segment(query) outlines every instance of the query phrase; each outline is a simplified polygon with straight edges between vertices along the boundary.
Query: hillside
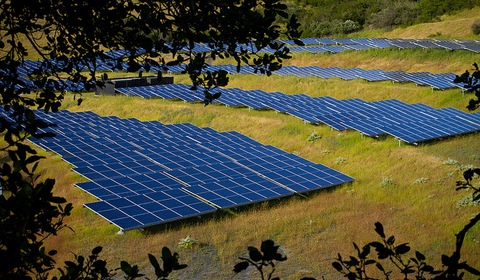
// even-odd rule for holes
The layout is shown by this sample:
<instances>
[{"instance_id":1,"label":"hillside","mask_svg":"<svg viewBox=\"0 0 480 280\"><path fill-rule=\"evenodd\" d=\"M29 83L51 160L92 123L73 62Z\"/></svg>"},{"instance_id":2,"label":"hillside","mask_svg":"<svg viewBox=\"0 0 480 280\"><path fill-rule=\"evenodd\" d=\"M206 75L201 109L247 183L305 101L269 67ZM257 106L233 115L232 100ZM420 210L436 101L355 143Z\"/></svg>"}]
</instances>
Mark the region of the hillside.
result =
<instances>
[{"instance_id":1,"label":"hillside","mask_svg":"<svg viewBox=\"0 0 480 280\"><path fill-rule=\"evenodd\" d=\"M445 15L441 17L439 22L418 24L407 28L398 28L384 34L384 37L391 38L437 38L460 39L465 39L476 40L480 38L480 36L472 33L471 27L474 22L479 19L480 7L477 7L470 10L463 11L450 15Z\"/></svg>"},{"instance_id":2,"label":"hillside","mask_svg":"<svg viewBox=\"0 0 480 280\"><path fill-rule=\"evenodd\" d=\"M336 188L233 210L191 220L149 228L144 231L136 230L117 235L118 228L81 206L96 199L74 187L74 183L84 180L56 155L49 153L41 175L57 179L56 192L75 204L74 212L67 222L75 231L63 230L59 236L50 239L47 246L58 249L61 260L73 259L72 253L86 255L97 245L104 246L103 256L113 268L123 259L147 268L149 252L158 256L162 247L166 246L179 253L181 262L188 264L188 268L174 274L172 279L258 279L255 270L236 275L232 272L233 266L247 251L247 246L260 246L261 240L272 239L279 244L289 259L278 266L276 274L283 279L298 279L305 276L329 279L340 279L341 275L332 268L331 263L338 253L347 256L354 253L352 242L362 245L375 239L374 223L379 221L384 224L387 234L393 234L399 243L408 242L414 250L422 251L431 263L439 266L441 253L451 253L454 247L454 233L458 232L474 213L478 213L478 206L461 206L468 193L455 191L455 182L461 178L461 168L470 165L480 166L479 133L446 139L415 146L405 145L390 137L379 139L363 138L354 131L339 132L324 126L305 125L299 119L270 111L259 111L213 105L194 104L156 99L118 96L97 96L87 93L81 106L77 106L72 96L68 95L63 108L73 111L92 111L103 116L114 115L123 118L136 118L143 121L160 121L164 123L192 123L201 127L210 127L219 131L237 131L258 141L328 166L355 178L355 182ZM395 98L410 103L423 103L436 108L454 107L463 111L471 95L462 95L460 90L433 91L413 84L371 83L360 80L347 81L332 79L245 75L231 77L229 87L283 92L289 94L303 93L313 96L331 96L339 99L360 98L369 101ZM469 67L478 55L464 52L416 51L396 51L351 52L333 55L298 55L286 64L302 66L311 65L393 70L443 72L460 72ZM448 27L462 22L461 18L471 15L470 22L479 9L444 18L441 22L385 32L378 37L420 38L435 34L455 38ZM480 227L476 226L465 240L464 257L474 267L480 267ZM177 243L188 236L196 241L191 248L182 248ZM322 137L310 143L306 138L314 131ZM175 76L176 81L188 83L187 77ZM468 33L460 33L457 38L472 38Z\"/></svg>"}]
</instances>

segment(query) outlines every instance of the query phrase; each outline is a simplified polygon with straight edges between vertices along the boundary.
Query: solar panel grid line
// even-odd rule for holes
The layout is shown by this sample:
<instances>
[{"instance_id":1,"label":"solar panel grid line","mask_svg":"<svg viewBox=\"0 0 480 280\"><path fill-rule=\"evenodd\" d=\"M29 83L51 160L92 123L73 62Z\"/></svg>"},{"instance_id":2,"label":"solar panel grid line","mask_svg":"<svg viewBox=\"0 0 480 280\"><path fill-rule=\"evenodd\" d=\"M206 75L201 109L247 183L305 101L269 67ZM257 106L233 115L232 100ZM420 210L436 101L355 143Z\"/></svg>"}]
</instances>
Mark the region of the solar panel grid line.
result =
<instances>
[{"instance_id":1,"label":"solar panel grid line","mask_svg":"<svg viewBox=\"0 0 480 280\"><path fill-rule=\"evenodd\" d=\"M445 118L445 122L446 122L455 127L459 130L459 134L470 133L474 133L480 131L480 121L475 122L477 123L471 122L466 123L464 118L460 117L458 117L454 119L449 118Z\"/></svg>"},{"instance_id":2,"label":"solar panel grid line","mask_svg":"<svg viewBox=\"0 0 480 280\"><path fill-rule=\"evenodd\" d=\"M428 124L427 125L431 124L433 122L437 122L436 125L440 126L441 131L444 131L446 135L444 136L449 136L461 134L463 133L464 129L460 129L460 127L456 124L455 120L447 119L436 119L438 120L430 121L422 121Z\"/></svg>"},{"instance_id":3,"label":"solar panel grid line","mask_svg":"<svg viewBox=\"0 0 480 280\"><path fill-rule=\"evenodd\" d=\"M351 129L356 130L362 134L371 137L378 137L383 134L385 134L378 128L381 127L369 121L363 120L357 120L355 121L344 121L342 124L347 127Z\"/></svg>"},{"instance_id":4,"label":"solar panel grid line","mask_svg":"<svg viewBox=\"0 0 480 280\"><path fill-rule=\"evenodd\" d=\"M418 137L413 133L407 130L402 127L391 125L392 126L387 126L380 129L386 133L400 140L409 144L416 144L419 139L422 139Z\"/></svg>"},{"instance_id":5,"label":"solar panel grid line","mask_svg":"<svg viewBox=\"0 0 480 280\"><path fill-rule=\"evenodd\" d=\"M462 114L457 117L461 118L463 120L467 121L471 123L476 126L480 126L480 114L478 113L474 113L472 114Z\"/></svg>"},{"instance_id":6,"label":"solar panel grid line","mask_svg":"<svg viewBox=\"0 0 480 280\"><path fill-rule=\"evenodd\" d=\"M186 189L196 197L198 197L203 200L208 201L208 203L214 205L215 207L220 209L225 208L230 208L238 205L237 204L237 203L231 200L216 193L216 192L209 189L200 185L196 185L198 186L193 186ZM247 199L240 195L238 195L245 199L242 204L247 204Z\"/></svg>"},{"instance_id":7,"label":"solar panel grid line","mask_svg":"<svg viewBox=\"0 0 480 280\"><path fill-rule=\"evenodd\" d=\"M142 223L142 226L146 226L156 224L158 224L158 220L165 221L174 220L180 217L187 218L185 217L197 216L201 212L205 213L214 211L215 209L210 206L206 204L199 206L201 204L200 200L197 204L190 204L193 208L183 202L182 206L175 205L182 200L174 199L173 196L167 196L165 195L173 191L162 191L160 194L164 197L175 200L174 208L169 208L162 206L163 210L159 210L159 206L163 205L156 203L156 206L151 210L158 210L150 213L155 215L156 219L150 219L150 222L146 222ZM131 229L139 227L139 224L134 223L128 227L117 222L117 220L112 221L118 226L125 230ZM174 194L182 199L186 196L179 196L178 191ZM118 210L123 213L127 208L122 208ZM140 217L137 212L137 216L133 216L134 219L139 219L136 217ZM187 196L187 201L191 202L191 198ZM151 193L150 197L159 197L152 194ZM145 205L145 209L148 204L144 203L139 205ZM149 204L155 203L153 199ZM139 207L136 211L143 209ZM203 209L201 211L197 209ZM126 206L131 208L131 206Z\"/></svg>"},{"instance_id":8,"label":"solar panel grid line","mask_svg":"<svg viewBox=\"0 0 480 280\"><path fill-rule=\"evenodd\" d=\"M449 134L442 130L438 127L438 122L434 120L430 120L430 121L425 122L418 121L420 122L413 122L409 124L409 128L412 132L416 132L416 134L422 136L420 137L422 138L415 142L422 142L434 139L436 139L444 137L448 135Z\"/></svg>"}]
</instances>

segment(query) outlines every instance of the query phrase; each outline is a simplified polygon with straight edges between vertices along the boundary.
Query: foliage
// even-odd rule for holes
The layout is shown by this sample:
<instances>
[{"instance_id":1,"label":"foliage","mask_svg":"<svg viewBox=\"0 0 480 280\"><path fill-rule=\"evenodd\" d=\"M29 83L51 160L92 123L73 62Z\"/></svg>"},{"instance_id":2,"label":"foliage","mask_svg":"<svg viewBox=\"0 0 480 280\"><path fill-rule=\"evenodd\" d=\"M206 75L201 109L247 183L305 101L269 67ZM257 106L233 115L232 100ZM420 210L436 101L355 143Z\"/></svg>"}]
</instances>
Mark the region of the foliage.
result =
<instances>
[{"instance_id":1,"label":"foliage","mask_svg":"<svg viewBox=\"0 0 480 280\"><path fill-rule=\"evenodd\" d=\"M158 1L154 0L134 1L106 0L82 1L31 0L27 1L1 1L0 6L0 104L9 117L0 117L0 129L6 145L0 149L5 156L4 163L0 168L2 192L0 198L0 279L48 278L49 273L55 266L55 250L47 251L43 244L45 239L66 227L62 220L71 213L72 205L64 199L53 195L54 180L50 179L40 182L36 172L41 157L23 141L29 137L53 137L40 131L48 125L35 117L33 109L42 109L46 112L54 112L59 109L67 91L91 90L96 86L103 86L107 73L97 77L99 64L106 64L113 70L139 71L142 67L147 72L155 68L159 77L169 67L182 64L195 86L205 86L205 102L206 106L220 95L210 93L209 89L225 86L228 82L227 72L223 71L208 71L207 59L235 58L237 69L246 64L252 66L255 72L269 75L280 68L284 59L290 58L289 49L276 39L282 38L295 39L300 36L296 17L287 14L285 5L276 0L259 1L255 0L227 1L192 1L182 0ZM88 269L95 275L104 275L104 271L97 270L99 249L94 249L88 260L76 256L76 263L69 263L65 272ZM174 261L162 270L154 264L157 277L166 277L169 268L176 267ZM29 66L27 77L22 71L31 57L40 59L36 66ZM210 48L210 52L197 52L193 50L196 43L204 43ZM104 54L111 50L124 50L125 56L114 57ZM122 266L130 275L135 276L136 267ZM169 256L165 250L164 261L174 259L176 255ZM281 17L287 23L281 26L276 22ZM268 53L261 51L268 47L272 51ZM83 99L77 98L80 105Z\"/></svg>"},{"instance_id":2,"label":"foliage","mask_svg":"<svg viewBox=\"0 0 480 280\"><path fill-rule=\"evenodd\" d=\"M60 276L51 278L54 280L85 279L112 279L118 270L123 271L123 279L130 280L142 278L149 279L145 275L141 273L137 265L132 265L125 261L122 261L119 268L112 270L108 269L106 260L100 259L100 254L103 248L99 246L93 249L89 257L87 258L75 255L75 261L65 261L65 269L59 268ZM187 265L179 263L179 257L178 253L172 253L169 248L163 246L161 257L163 269L155 256L151 254L148 254L150 263L153 267L156 278L153 279L168 279L168 276L174 271L183 269L187 267Z\"/></svg>"},{"instance_id":3,"label":"foliage","mask_svg":"<svg viewBox=\"0 0 480 280\"><path fill-rule=\"evenodd\" d=\"M473 34L478 35L480 34L480 20L476 20L472 25L471 27L472 31Z\"/></svg>"},{"instance_id":4,"label":"foliage","mask_svg":"<svg viewBox=\"0 0 480 280\"><path fill-rule=\"evenodd\" d=\"M2 175L0 182L2 189L2 194L0 198L0 264L0 279L21 279L32 274L43 279L53 267L55 262L54 257L56 250L47 251L43 244L45 239L66 227L63 221L71 213L72 205L63 198L54 196L52 192L55 183L54 179L48 179L43 182L37 183L38 176L34 174L38 165L40 158L33 149L21 143L8 139L16 149L8 152L11 162L4 163L0 170ZM5 138L9 137L9 132L14 133L19 132L12 130L6 133Z\"/></svg>"},{"instance_id":5,"label":"foliage","mask_svg":"<svg viewBox=\"0 0 480 280\"><path fill-rule=\"evenodd\" d=\"M381 239L381 242L376 241L370 242L360 248L356 243L352 243L357 254L344 259L340 253L332 264L335 269L344 275L345 278L352 279L380 279L374 275L380 274L385 279L399 278L408 279L427 279L428 275L435 279L463 279L466 273L480 277L480 271L477 269L468 265L466 261L461 261L461 251L466 233L480 221L480 212L467 223L461 231L456 236L455 251L450 255L442 254L441 261L443 265L442 269L436 269L427 263L425 255L418 251L409 256L411 249L408 243L395 244L396 240L393 235L388 237L385 233L383 225L379 222L375 223L375 231ZM471 184L475 174L480 175L480 168L466 170L463 174L465 181L458 181L456 190L469 189L473 190L472 201L480 201L480 188ZM396 269L400 275L398 277L392 269ZM374 250L376 253L376 258L371 255Z\"/></svg>"},{"instance_id":6,"label":"foliage","mask_svg":"<svg viewBox=\"0 0 480 280\"><path fill-rule=\"evenodd\" d=\"M406 0L396 1L374 0L335 1L331 0L295 0L290 2L289 9L297 14L304 31L304 36L325 36L335 34L348 34L348 32L333 32L335 26L342 22L351 21L358 25L357 30L371 27L375 28L390 29L400 26L406 26L418 23L436 21L440 16L464 9L470 9L480 4L479 0L468 0L464 1L448 0ZM325 33L317 33L322 30ZM303 10L297 6L304 7Z\"/></svg>"},{"instance_id":7,"label":"foliage","mask_svg":"<svg viewBox=\"0 0 480 280\"><path fill-rule=\"evenodd\" d=\"M321 139L321 137L316 131L315 129L307 138L308 143L309 142L312 142L316 140Z\"/></svg>"},{"instance_id":8,"label":"foliage","mask_svg":"<svg viewBox=\"0 0 480 280\"><path fill-rule=\"evenodd\" d=\"M389 187L395 185L395 181L390 177L383 177L381 182L380 185L382 187Z\"/></svg>"},{"instance_id":9,"label":"foliage","mask_svg":"<svg viewBox=\"0 0 480 280\"><path fill-rule=\"evenodd\" d=\"M349 20L342 21L337 19L334 19L330 21L315 21L311 22L305 32L305 36L314 37L323 37L335 35L343 35L352 33L361 29L360 25L356 22Z\"/></svg>"},{"instance_id":10,"label":"foliage","mask_svg":"<svg viewBox=\"0 0 480 280\"><path fill-rule=\"evenodd\" d=\"M342 274L347 279L413 279L463 279L466 273L476 276L480 276L480 271L461 260L461 251L466 233L480 222L480 212L456 235L455 250L451 255L443 254L441 260L443 267L438 269L428 263L425 255L418 251L412 252L409 243L397 243L395 236L386 234L382 223L376 221L374 229L381 241L372 241L361 247L354 242L353 244L356 254L345 258L339 253L332 264L333 268ZM281 279L278 277L272 278L275 268L274 260L283 261L288 258L277 253L279 246L275 246L272 240L262 241L261 251L254 247L248 247L249 258L239 257L243 261L235 264L234 271L238 273L245 270L252 264L259 272L262 279ZM480 178L480 168L467 169L463 174L465 181L458 181L456 190L467 189L473 190L472 201L480 201L480 188L472 184L473 180ZM271 267L270 273L266 274L263 269L269 266ZM314 278L301 278L305 280Z\"/></svg>"},{"instance_id":11,"label":"foliage","mask_svg":"<svg viewBox=\"0 0 480 280\"><path fill-rule=\"evenodd\" d=\"M453 82L458 83L462 83L463 88L470 92L474 93L475 98L469 100L469 103L466 108L470 111L476 111L480 106L480 69L477 63L475 62L471 65L475 67L474 68L473 73L466 72L459 76L457 74Z\"/></svg>"},{"instance_id":12,"label":"foliage","mask_svg":"<svg viewBox=\"0 0 480 280\"><path fill-rule=\"evenodd\" d=\"M185 268L188 266L184 264L179 264L178 260L179 256L178 253L172 253L167 247L163 247L162 254L161 258L163 262L163 269L161 268L159 263L156 258L156 257L150 254L148 255L150 262L154 268L155 274L157 277L157 279L167 279L170 273L176 270L180 270ZM125 272L123 268L124 265L122 265L122 270Z\"/></svg>"},{"instance_id":13,"label":"foliage","mask_svg":"<svg viewBox=\"0 0 480 280\"><path fill-rule=\"evenodd\" d=\"M234 272L238 273L247 269L251 265L256 268L259 273L262 280L267 279L279 279L277 278L272 278L275 271L275 267L278 262L282 262L287 260L287 257L278 252L280 246L275 245L274 241L270 240L266 240L261 243L260 250L252 246L248 247L248 251L249 257L238 257L242 261L236 264L234 268ZM269 268L269 272L264 271Z\"/></svg>"},{"instance_id":14,"label":"foliage","mask_svg":"<svg viewBox=\"0 0 480 280\"><path fill-rule=\"evenodd\" d=\"M58 279L60 280L73 279L105 279L109 277L113 276L113 272L109 271L106 266L107 262L104 260L99 259L99 255L102 250L102 247L95 247L92 251L89 257L87 258L80 256L75 255L75 261L65 261L65 269L59 268L61 275ZM57 280L57 277L54 277L53 280Z\"/></svg>"},{"instance_id":15,"label":"foliage","mask_svg":"<svg viewBox=\"0 0 480 280\"><path fill-rule=\"evenodd\" d=\"M367 20L370 26L376 29L391 29L400 26L405 26L413 24L418 16L419 12L416 4L409 1L398 1L400 2L395 2L376 13L372 14Z\"/></svg>"},{"instance_id":16,"label":"foliage","mask_svg":"<svg viewBox=\"0 0 480 280\"><path fill-rule=\"evenodd\" d=\"M189 235L188 235L184 238L182 238L178 244L179 247L182 248L189 249L193 247L197 242L196 240Z\"/></svg>"},{"instance_id":17,"label":"foliage","mask_svg":"<svg viewBox=\"0 0 480 280\"><path fill-rule=\"evenodd\" d=\"M441 16L445 14L449 14L459 10L471 8L476 6L480 3L476 0L457 1L453 0L422 0L417 2L418 4L420 13L419 17L419 21L423 22L432 21L437 19Z\"/></svg>"}]
</instances>

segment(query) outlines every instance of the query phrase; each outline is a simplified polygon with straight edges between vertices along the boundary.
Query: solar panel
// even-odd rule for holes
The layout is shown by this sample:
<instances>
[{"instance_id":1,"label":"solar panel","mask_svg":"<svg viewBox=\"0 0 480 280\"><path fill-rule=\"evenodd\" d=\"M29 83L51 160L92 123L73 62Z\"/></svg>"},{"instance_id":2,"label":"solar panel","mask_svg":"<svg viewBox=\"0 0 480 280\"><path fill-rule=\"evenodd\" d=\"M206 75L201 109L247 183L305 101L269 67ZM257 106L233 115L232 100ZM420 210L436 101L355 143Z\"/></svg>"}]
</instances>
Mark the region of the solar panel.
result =
<instances>
[{"instance_id":1,"label":"solar panel","mask_svg":"<svg viewBox=\"0 0 480 280\"><path fill-rule=\"evenodd\" d=\"M92 113L73 113L66 111L48 114L38 111L38 116L60 125L47 129L56 133L59 137L30 140L35 143L64 155L65 159L74 163L73 170L90 181L74 184L79 188L96 197L99 201L84 205L123 230L145 227L206 214L224 208L230 208L266 200L275 199L301 192L329 187L352 181L351 177L329 168L306 160L271 146L265 146L248 137L235 132L218 132L212 129L204 129L189 124L165 125L158 122L142 122L136 119L122 119L114 117L101 117ZM281 183L268 176L274 171L284 175L292 170L299 173L291 175L298 179L289 181L283 175Z\"/></svg>"}]
</instances>

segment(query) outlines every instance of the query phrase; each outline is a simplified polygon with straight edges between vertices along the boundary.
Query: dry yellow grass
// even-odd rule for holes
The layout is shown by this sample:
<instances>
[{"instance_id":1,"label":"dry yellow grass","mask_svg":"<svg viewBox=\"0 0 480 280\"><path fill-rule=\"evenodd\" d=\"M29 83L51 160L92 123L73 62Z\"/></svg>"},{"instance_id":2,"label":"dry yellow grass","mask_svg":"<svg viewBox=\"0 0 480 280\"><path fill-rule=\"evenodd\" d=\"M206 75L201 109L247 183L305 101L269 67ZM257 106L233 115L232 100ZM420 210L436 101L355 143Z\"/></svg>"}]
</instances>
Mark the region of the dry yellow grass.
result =
<instances>
[{"instance_id":1,"label":"dry yellow grass","mask_svg":"<svg viewBox=\"0 0 480 280\"><path fill-rule=\"evenodd\" d=\"M133 117L144 121L157 120L167 123L189 122L202 127L211 127L220 131L238 131L264 144L273 145L317 163L321 163L354 177L356 182L340 187L262 204L196 219L155 227L142 232L137 230L120 235L115 234L119 229L81 206L95 199L72 185L84 179L69 170L69 166L57 156L50 155L43 175L57 179L56 192L74 203L75 209L68 222L76 232L66 230L48 241L47 247L59 249L59 262L73 258L72 253L87 255L93 247L100 245L104 247L102 255L113 268L123 259L138 264L143 268L148 266L147 253L158 254L164 245L179 252L182 261L190 266L173 276L179 279L258 279L253 272L250 277L235 277L232 271L233 265L249 246L259 246L262 240L270 238L279 243L289 259L278 267L277 275L284 279L298 279L304 276L329 279L342 278L330 265L339 252L345 255L354 254L352 242L362 245L377 238L372 226L379 220L385 225L387 234L394 234L399 242L409 242L413 249L424 252L429 261L438 266L440 262L440 254L453 252L454 236L474 213L478 213L478 207L459 208L456 203L468 193L454 191L455 181L460 178L460 171L454 166L443 164L446 159L456 159L462 164L480 165L479 134L469 135L418 146L398 145L397 141L389 137L382 139L361 138L359 134L351 131L339 132L324 126L305 125L298 119L269 111L258 111L218 106L126 97L96 97L86 93L83 105L77 107L69 95L63 107L72 111L91 110L102 116L114 115L124 118ZM315 97L328 95L339 99L360 98L369 101L395 98L408 103L421 102L434 107L453 107L464 110L470 96L462 96L459 90L434 91L411 84L373 83L332 79L285 77L265 77L246 75L231 77L230 87L279 91L289 94L304 93ZM352 52L334 55L301 55L293 59L289 64L347 67L361 67L367 69L443 72L458 72L471 63L474 56L463 58L450 53L445 56L435 54L423 59L417 52L411 57L390 53L369 57L375 53ZM464 259L476 267L480 267L480 229L477 225L466 238ZM410 32L423 38L438 31L445 35L447 27L436 23L434 31L424 26L420 28L389 32L388 37L408 37ZM189 235L198 242L191 250L177 247L178 242ZM314 130L322 137L316 142L307 142L306 138ZM446 17L445 21L450 24L459 20ZM186 82L187 78L179 76L175 81ZM393 184L385 184L387 178Z\"/></svg>"},{"instance_id":2,"label":"dry yellow grass","mask_svg":"<svg viewBox=\"0 0 480 280\"><path fill-rule=\"evenodd\" d=\"M421 147L401 146L393 139L377 140L367 138L363 139L355 132L338 132L324 126L305 125L298 119L268 111L262 111L176 102L126 97L97 97L87 94L84 103L79 108L67 99L65 107L72 111L91 110L101 115L117 115L123 118L134 117L143 120L161 120L167 123L191 122L199 126L208 126L221 131L236 130L264 144L272 144L288 152L294 152L305 158L334 168L356 178L354 183L332 190L309 194L307 199L298 197L250 207L233 215L227 214L158 227L145 232L133 231L120 236L115 234L116 228L80 205L94 199L71 186L79 177L66 172L68 166L55 158L50 168L58 179L58 186L67 197L75 202L76 210L69 221L76 233L65 231L56 238L50 240L49 246L60 248L61 257L71 257L71 252L86 254L97 244L105 247L104 255L113 266L124 259L147 267L147 253L158 253L164 245L179 252L182 259L191 266L179 278L223 279L233 277L231 270L238 257L246 251L246 246L259 246L261 240L271 238L280 244L290 260L280 266L278 273L284 279L297 279L302 276L326 277L326 279L338 279L340 275L335 272L330 264L337 253L348 254L353 253L351 242L363 244L376 238L373 228L375 221L382 221L388 234L394 234L400 242L410 242L412 247L426 253L434 264L439 264L438 253L449 253L453 248L453 236L477 209L473 208L457 208L456 202L467 194L454 192L454 181L460 176L454 167L445 165L437 147L456 149L470 146L473 141L478 141L479 135L455 138ZM473 240L480 237L480 231L477 227L465 244L469 250L466 259L478 266L478 244ZM181 249L175 245L188 234L200 243L192 249ZM278 78L275 85L265 85L273 90L281 90L284 84L295 84L288 78ZM207 276L201 273L203 263L208 263L218 270ZM323 137L312 143L305 140L314 129ZM391 178L396 184L389 186L382 186L383 178ZM310 83L310 90L323 81L310 81L306 79L305 83ZM344 82L336 81L324 88L336 87ZM417 178L429 178L425 183L416 183ZM415 98L422 100L425 94L416 94ZM347 160L342 163L336 162L339 156ZM266 80L261 80L255 85L264 85ZM232 86L239 82L236 77L232 82ZM365 89L365 94L375 94ZM330 91L334 96L338 91ZM457 99L464 100L457 94Z\"/></svg>"},{"instance_id":3,"label":"dry yellow grass","mask_svg":"<svg viewBox=\"0 0 480 280\"><path fill-rule=\"evenodd\" d=\"M384 34L385 37L390 38L415 38L415 39L432 37L449 38L479 39L479 36L472 33L471 27L474 22L480 18L479 14L480 10L480 6L470 10L466 10L452 15L446 15L441 17L439 22L420 24L404 28L399 28Z\"/></svg>"}]
</instances>

